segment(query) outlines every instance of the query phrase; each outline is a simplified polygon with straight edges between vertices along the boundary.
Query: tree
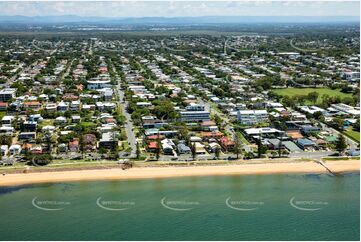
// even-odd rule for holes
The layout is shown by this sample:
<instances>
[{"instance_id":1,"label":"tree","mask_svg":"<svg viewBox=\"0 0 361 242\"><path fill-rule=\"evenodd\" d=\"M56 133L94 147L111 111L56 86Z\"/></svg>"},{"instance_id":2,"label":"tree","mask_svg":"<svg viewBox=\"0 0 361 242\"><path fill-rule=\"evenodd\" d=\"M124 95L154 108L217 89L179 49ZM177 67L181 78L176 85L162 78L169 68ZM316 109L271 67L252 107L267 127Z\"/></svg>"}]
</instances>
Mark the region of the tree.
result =
<instances>
[{"instance_id":1,"label":"tree","mask_svg":"<svg viewBox=\"0 0 361 242\"><path fill-rule=\"evenodd\" d=\"M291 97L287 95L288 96L284 96L282 99L282 104L287 107L294 107L296 105L295 98L291 98Z\"/></svg>"},{"instance_id":2,"label":"tree","mask_svg":"<svg viewBox=\"0 0 361 242\"><path fill-rule=\"evenodd\" d=\"M216 125L220 127L222 124L222 120L223 122L222 118L218 115L216 114L215 113L214 118Z\"/></svg>"},{"instance_id":3,"label":"tree","mask_svg":"<svg viewBox=\"0 0 361 242\"><path fill-rule=\"evenodd\" d=\"M216 159L219 159L220 155L220 148L217 146L215 149L215 155Z\"/></svg>"},{"instance_id":4,"label":"tree","mask_svg":"<svg viewBox=\"0 0 361 242\"><path fill-rule=\"evenodd\" d=\"M106 154L108 151L106 148L102 147L98 149L100 150L98 152L101 154Z\"/></svg>"},{"instance_id":5,"label":"tree","mask_svg":"<svg viewBox=\"0 0 361 242\"><path fill-rule=\"evenodd\" d=\"M318 112L313 113L313 117L317 120L321 121L325 121L323 120L325 119L323 113L320 111L316 111Z\"/></svg>"},{"instance_id":6,"label":"tree","mask_svg":"<svg viewBox=\"0 0 361 242\"><path fill-rule=\"evenodd\" d=\"M236 154L237 160L239 157L239 155L242 151L242 142L239 136L239 134L235 133L234 138L235 145L234 148L234 153Z\"/></svg>"},{"instance_id":7,"label":"tree","mask_svg":"<svg viewBox=\"0 0 361 242\"><path fill-rule=\"evenodd\" d=\"M341 154L346 150L347 146L347 144L345 138L342 134L339 134L338 138L336 142L336 150Z\"/></svg>"},{"instance_id":8,"label":"tree","mask_svg":"<svg viewBox=\"0 0 361 242\"><path fill-rule=\"evenodd\" d=\"M6 145L11 146L12 142L12 137L10 136L4 135L0 135L0 144L2 145Z\"/></svg>"},{"instance_id":9,"label":"tree","mask_svg":"<svg viewBox=\"0 0 361 242\"><path fill-rule=\"evenodd\" d=\"M283 138L284 132L281 133L280 141L278 147L278 155L280 159L282 155Z\"/></svg>"},{"instance_id":10,"label":"tree","mask_svg":"<svg viewBox=\"0 0 361 242\"><path fill-rule=\"evenodd\" d=\"M360 119L356 119L358 120L352 125L354 131L360 132Z\"/></svg>"},{"instance_id":11,"label":"tree","mask_svg":"<svg viewBox=\"0 0 361 242\"><path fill-rule=\"evenodd\" d=\"M264 147L263 149L262 140L262 134L260 131L259 136L257 142L257 146L258 158L261 158L261 156L263 153Z\"/></svg>"},{"instance_id":12,"label":"tree","mask_svg":"<svg viewBox=\"0 0 361 242\"><path fill-rule=\"evenodd\" d=\"M160 156L161 146L160 135L158 131L157 141L156 139L157 144L156 155L156 159L159 160Z\"/></svg>"},{"instance_id":13,"label":"tree","mask_svg":"<svg viewBox=\"0 0 361 242\"><path fill-rule=\"evenodd\" d=\"M137 141L136 146L136 158L139 159L141 153L139 144Z\"/></svg>"},{"instance_id":14,"label":"tree","mask_svg":"<svg viewBox=\"0 0 361 242\"><path fill-rule=\"evenodd\" d=\"M342 118L336 117L332 120L331 126L338 130L342 130L343 129L344 121Z\"/></svg>"},{"instance_id":15,"label":"tree","mask_svg":"<svg viewBox=\"0 0 361 242\"><path fill-rule=\"evenodd\" d=\"M307 99L313 103L314 104L316 103L318 98L319 94L318 92L311 92L307 94Z\"/></svg>"},{"instance_id":16,"label":"tree","mask_svg":"<svg viewBox=\"0 0 361 242\"><path fill-rule=\"evenodd\" d=\"M278 154L277 153L276 151L273 151L271 152L272 158L276 158Z\"/></svg>"},{"instance_id":17,"label":"tree","mask_svg":"<svg viewBox=\"0 0 361 242\"><path fill-rule=\"evenodd\" d=\"M194 142L191 146L191 152L193 160L197 159L196 158L196 146Z\"/></svg>"}]
</instances>

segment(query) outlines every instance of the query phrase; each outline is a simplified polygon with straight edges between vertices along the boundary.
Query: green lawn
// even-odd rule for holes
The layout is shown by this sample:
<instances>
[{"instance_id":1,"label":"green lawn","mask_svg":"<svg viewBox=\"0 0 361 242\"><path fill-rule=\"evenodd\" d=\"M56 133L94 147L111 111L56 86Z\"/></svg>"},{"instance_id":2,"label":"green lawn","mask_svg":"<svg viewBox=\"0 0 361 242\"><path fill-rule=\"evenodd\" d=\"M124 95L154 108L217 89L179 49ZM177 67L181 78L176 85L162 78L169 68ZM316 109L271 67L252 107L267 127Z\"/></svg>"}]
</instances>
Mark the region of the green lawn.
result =
<instances>
[{"instance_id":1,"label":"green lawn","mask_svg":"<svg viewBox=\"0 0 361 242\"><path fill-rule=\"evenodd\" d=\"M330 96L338 96L342 98L347 97L352 97L352 95L347 93L342 93L339 88L334 90L327 88L286 88L284 89L273 89L274 92L282 96L286 96L287 95L291 97L297 95L306 95L311 92L318 92L319 94L318 101L316 102L320 102L321 100L322 95L327 94Z\"/></svg>"},{"instance_id":2,"label":"green lawn","mask_svg":"<svg viewBox=\"0 0 361 242\"><path fill-rule=\"evenodd\" d=\"M354 131L352 128L352 127L349 128L343 133L352 139L358 142L359 144L360 142L360 132Z\"/></svg>"},{"instance_id":3,"label":"green lawn","mask_svg":"<svg viewBox=\"0 0 361 242\"><path fill-rule=\"evenodd\" d=\"M6 112L5 111L1 111L0 114L0 119L2 119L6 114Z\"/></svg>"}]
</instances>

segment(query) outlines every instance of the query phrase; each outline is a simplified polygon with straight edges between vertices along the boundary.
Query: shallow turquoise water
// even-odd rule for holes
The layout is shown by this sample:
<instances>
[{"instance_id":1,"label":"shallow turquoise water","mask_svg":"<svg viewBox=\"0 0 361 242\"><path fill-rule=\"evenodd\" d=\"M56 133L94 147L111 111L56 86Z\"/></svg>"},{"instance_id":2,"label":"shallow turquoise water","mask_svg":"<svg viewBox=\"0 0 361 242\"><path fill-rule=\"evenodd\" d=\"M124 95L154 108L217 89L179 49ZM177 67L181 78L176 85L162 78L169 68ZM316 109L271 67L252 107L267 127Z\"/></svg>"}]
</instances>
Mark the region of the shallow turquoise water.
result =
<instances>
[{"instance_id":1,"label":"shallow turquoise water","mask_svg":"<svg viewBox=\"0 0 361 242\"><path fill-rule=\"evenodd\" d=\"M247 176L195 177L168 179L152 179L132 181L114 181L62 183L0 188L0 240L359 240L360 213L359 202L359 174L352 173L341 177L333 177L326 175L269 175Z\"/></svg>"}]
</instances>

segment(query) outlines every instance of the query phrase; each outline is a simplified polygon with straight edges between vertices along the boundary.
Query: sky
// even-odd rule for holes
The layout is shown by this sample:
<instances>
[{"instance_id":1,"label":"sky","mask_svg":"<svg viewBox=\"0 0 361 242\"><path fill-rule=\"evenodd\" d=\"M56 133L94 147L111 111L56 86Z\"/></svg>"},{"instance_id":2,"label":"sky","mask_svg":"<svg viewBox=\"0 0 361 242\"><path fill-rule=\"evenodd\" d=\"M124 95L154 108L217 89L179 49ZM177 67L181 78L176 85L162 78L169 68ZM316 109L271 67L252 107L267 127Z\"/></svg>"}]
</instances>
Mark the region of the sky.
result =
<instances>
[{"instance_id":1,"label":"sky","mask_svg":"<svg viewBox=\"0 0 361 242\"><path fill-rule=\"evenodd\" d=\"M160 17L205 16L359 16L360 6L359 1L279 1L179 1L119 1L115 2L107 1L100 2L76 1L69 1L59 2L53 1L43 2L45 1L36 2L22 1L0 2L0 15L49 16L68 15L87 16L110 17Z\"/></svg>"}]
</instances>

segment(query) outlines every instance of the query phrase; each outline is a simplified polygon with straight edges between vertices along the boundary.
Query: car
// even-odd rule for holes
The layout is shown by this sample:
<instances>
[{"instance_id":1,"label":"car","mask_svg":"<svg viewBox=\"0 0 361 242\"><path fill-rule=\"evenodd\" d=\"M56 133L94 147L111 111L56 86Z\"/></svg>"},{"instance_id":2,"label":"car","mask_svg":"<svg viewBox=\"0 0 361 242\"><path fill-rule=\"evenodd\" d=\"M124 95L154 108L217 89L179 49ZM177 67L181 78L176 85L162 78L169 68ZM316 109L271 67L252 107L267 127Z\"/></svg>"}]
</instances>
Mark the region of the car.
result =
<instances>
[{"instance_id":1,"label":"car","mask_svg":"<svg viewBox=\"0 0 361 242\"><path fill-rule=\"evenodd\" d=\"M234 157L230 157L230 156L226 159L229 160L236 160L238 158Z\"/></svg>"}]
</instances>

